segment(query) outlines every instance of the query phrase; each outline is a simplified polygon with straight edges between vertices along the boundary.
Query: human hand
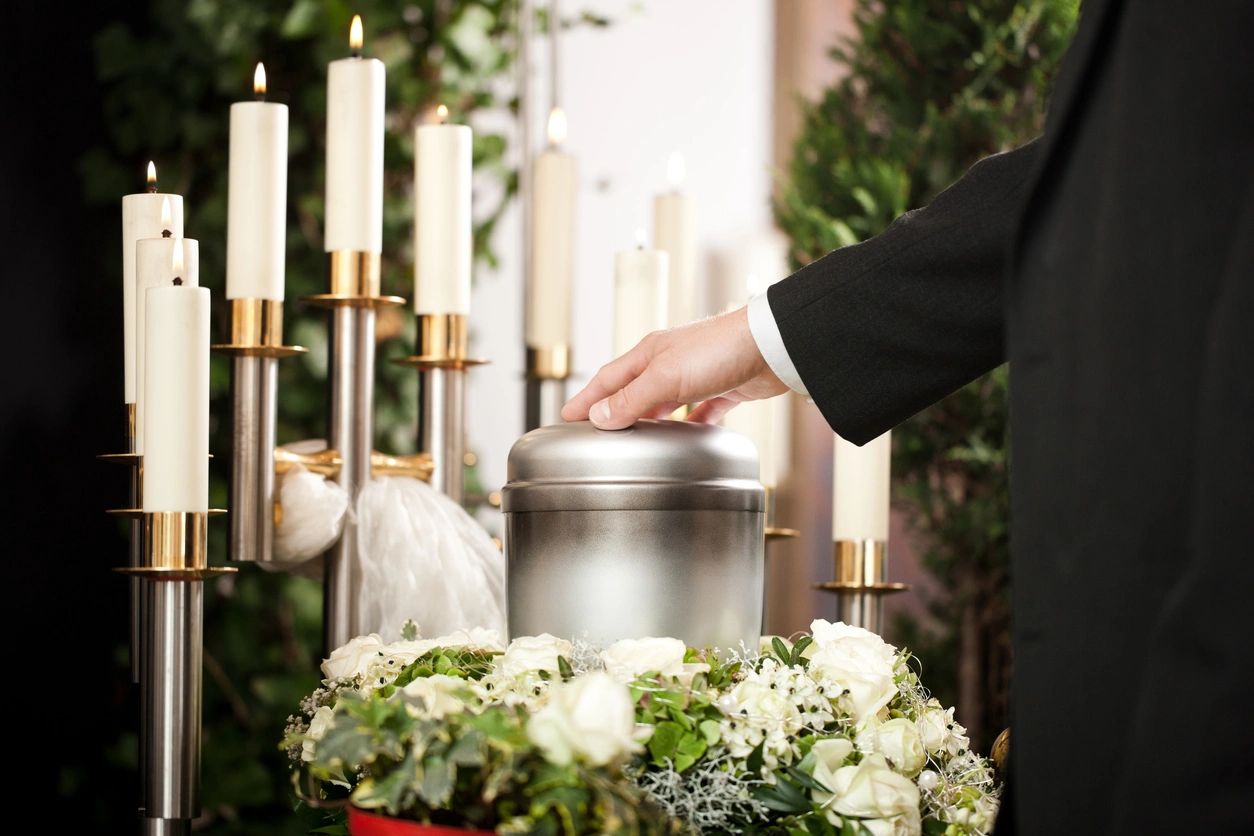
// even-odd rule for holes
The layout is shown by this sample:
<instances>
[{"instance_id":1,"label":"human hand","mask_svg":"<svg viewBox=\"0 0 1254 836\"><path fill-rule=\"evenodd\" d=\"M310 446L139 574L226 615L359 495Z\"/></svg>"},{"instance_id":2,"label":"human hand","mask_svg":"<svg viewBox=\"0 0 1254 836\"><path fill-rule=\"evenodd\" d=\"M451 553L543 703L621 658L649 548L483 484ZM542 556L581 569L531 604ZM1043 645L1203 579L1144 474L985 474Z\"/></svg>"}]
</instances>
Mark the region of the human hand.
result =
<instances>
[{"instance_id":1,"label":"human hand","mask_svg":"<svg viewBox=\"0 0 1254 836\"><path fill-rule=\"evenodd\" d=\"M749 328L746 307L673 329L651 333L627 353L602 367L587 385L562 408L562 418L570 422L588 418L600 429L623 429L641 418L662 418L685 403L698 403L688 420L714 423L739 402L771 397L786 392L788 388L775 376L762 356Z\"/></svg>"}]
</instances>

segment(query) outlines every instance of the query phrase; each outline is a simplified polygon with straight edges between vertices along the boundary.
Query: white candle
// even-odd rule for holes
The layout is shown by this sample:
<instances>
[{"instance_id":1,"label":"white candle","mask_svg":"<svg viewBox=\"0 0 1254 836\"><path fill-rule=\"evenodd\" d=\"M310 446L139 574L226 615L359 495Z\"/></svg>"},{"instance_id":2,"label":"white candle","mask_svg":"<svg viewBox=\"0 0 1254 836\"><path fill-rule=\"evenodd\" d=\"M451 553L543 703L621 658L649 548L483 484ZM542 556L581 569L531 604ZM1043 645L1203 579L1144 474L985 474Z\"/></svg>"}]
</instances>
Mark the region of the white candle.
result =
<instances>
[{"instance_id":1,"label":"white candle","mask_svg":"<svg viewBox=\"0 0 1254 836\"><path fill-rule=\"evenodd\" d=\"M654 247L667 253L670 260L667 324L674 327L693 320L695 312L697 248L694 204L692 198L681 190L683 175L683 158L676 152L668 161L668 177L670 181L670 190L655 197L653 206L654 234Z\"/></svg>"},{"instance_id":2,"label":"white candle","mask_svg":"<svg viewBox=\"0 0 1254 836\"><path fill-rule=\"evenodd\" d=\"M577 166L573 156L560 150L567 129L564 112L556 107L550 115L548 127L550 146L536 157L533 170L533 237L531 251L531 284L528 289L525 340L528 346L539 348L569 345L571 340L571 310L573 271L575 207L577 184Z\"/></svg>"},{"instance_id":3,"label":"white candle","mask_svg":"<svg viewBox=\"0 0 1254 836\"><path fill-rule=\"evenodd\" d=\"M382 252L384 107L385 103L385 68L379 60L355 56L331 62L328 68L327 97L327 144L324 248L326 252L349 250L376 253ZM356 51L362 47L360 17L354 16L350 45Z\"/></svg>"},{"instance_id":4,"label":"white candle","mask_svg":"<svg viewBox=\"0 0 1254 836\"><path fill-rule=\"evenodd\" d=\"M664 252L639 247L633 250L618 252L615 257L615 297L613 347L615 356L620 356L633 347L648 333L665 328L668 284L668 256Z\"/></svg>"},{"instance_id":5,"label":"white candle","mask_svg":"<svg viewBox=\"0 0 1254 836\"><path fill-rule=\"evenodd\" d=\"M226 293L228 299L255 298L282 301L284 297L284 274L286 239L286 190L288 147L288 108L284 105L260 100L234 103L230 110ZM263 99L266 89L264 66L258 63L254 79L254 92Z\"/></svg>"},{"instance_id":6,"label":"white candle","mask_svg":"<svg viewBox=\"0 0 1254 836\"><path fill-rule=\"evenodd\" d=\"M415 129L414 246L414 309L417 314L470 314L472 251L471 188L472 132L468 126L444 124L448 110L441 104L438 114L441 123L420 125Z\"/></svg>"},{"instance_id":7,"label":"white candle","mask_svg":"<svg viewBox=\"0 0 1254 836\"><path fill-rule=\"evenodd\" d=\"M160 237L167 229L172 235L181 236L183 232L183 200L181 195L156 192L156 167L150 162L148 166L148 183L153 192L125 195L122 199L123 309L124 359L124 401L129 404L135 402L137 388L136 331L134 316L136 308L135 273L135 242L141 238ZM169 216L163 225L162 218L163 204L168 208Z\"/></svg>"},{"instance_id":8,"label":"white candle","mask_svg":"<svg viewBox=\"0 0 1254 836\"><path fill-rule=\"evenodd\" d=\"M834 442L833 540L866 540L887 541L889 527L891 432L887 432L859 448L836 435Z\"/></svg>"},{"instance_id":9,"label":"white candle","mask_svg":"<svg viewBox=\"0 0 1254 836\"><path fill-rule=\"evenodd\" d=\"M184 286L198 287L198 243L197 239L171 238L149 238L136 242L136 305L134 316L136 327L136 375L137 379L135 419L136 425L135 453L144 453L144 432L148 399L147 394L146 369L149 320L153 315L147 309L147 290L156 287L172 286L174 279L179 278Z\"/></svg>"},{"instance_id":10,"label":"white candle","mask_svg":"<svg viewBox=\"0 0 1254 836\"><path fill-rule=\"evenodd\" d=\"M737 406L724 417L723 426L746 436L753 440L759 451L760 465L760 480L765 487L778 488L786 464L789 434L788 396L784 395L770 399L746 402Z\"/></svg>"},{"instance_id":11,"label":"white candle","mask_svg":"<svg viewBox=\"0 0 1254 836\"><path fill-rule=\"evenodd\" d=\"M209 354L210 294L206 288L167 285L146 290L148 315L145 372L148 420L144 432L144 472L142 506L146 512L203 512L208 510Z\"/></svg>"}]
</instances>

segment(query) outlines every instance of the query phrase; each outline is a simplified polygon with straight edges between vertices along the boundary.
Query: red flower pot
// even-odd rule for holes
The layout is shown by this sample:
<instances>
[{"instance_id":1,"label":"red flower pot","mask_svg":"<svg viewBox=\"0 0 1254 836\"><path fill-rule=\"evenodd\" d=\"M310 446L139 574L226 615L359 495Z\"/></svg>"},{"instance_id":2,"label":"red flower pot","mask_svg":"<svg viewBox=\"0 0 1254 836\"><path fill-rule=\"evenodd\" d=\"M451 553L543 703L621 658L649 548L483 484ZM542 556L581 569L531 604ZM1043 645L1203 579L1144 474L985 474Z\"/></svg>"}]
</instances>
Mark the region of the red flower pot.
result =
<instances>
[{"instance_id":1,"label":"red flower pot","mask_svg":"<svg viewBox=\"0 0 1254 836\"><path fill-rule=\"evenodd\" d=\"M350 836L493 836L493 831L482 831L427 824L375 814L350 806L348 810L348 828Z\"/></svg>"}]
</instances>

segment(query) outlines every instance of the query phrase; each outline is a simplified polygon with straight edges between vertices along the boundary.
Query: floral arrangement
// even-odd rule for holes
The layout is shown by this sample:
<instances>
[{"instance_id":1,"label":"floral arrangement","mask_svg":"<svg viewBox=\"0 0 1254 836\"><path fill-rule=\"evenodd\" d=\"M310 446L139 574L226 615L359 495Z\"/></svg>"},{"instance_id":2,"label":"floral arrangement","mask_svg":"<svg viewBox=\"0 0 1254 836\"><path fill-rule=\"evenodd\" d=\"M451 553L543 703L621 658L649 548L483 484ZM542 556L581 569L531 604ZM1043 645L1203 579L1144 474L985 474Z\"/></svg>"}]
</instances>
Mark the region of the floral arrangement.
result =
<instances>
[{"instance_id":1,"label":"floral arrangement","mask_svg":"<svg viewBox=\"0 0 1254 836\"><path fill-rule=\"evenodd\" d=\"M778 833L793 836L981 836L992 831L999 795L990 763L970 750L964 728L920 684L910 658L865 629L815 620L807 636L765 639L759 652L724 653L692 648L673 638L626 639L603 649L550 636L521 637L504 647L495 633L479 630L423 640L409 623L400 642L385 643L376 635L361 637L334 651L322 666L326 681L290 720L285 741L299 794L312 803L341 802L403 819L506 833Z\"/></svg>"}]
</instances>

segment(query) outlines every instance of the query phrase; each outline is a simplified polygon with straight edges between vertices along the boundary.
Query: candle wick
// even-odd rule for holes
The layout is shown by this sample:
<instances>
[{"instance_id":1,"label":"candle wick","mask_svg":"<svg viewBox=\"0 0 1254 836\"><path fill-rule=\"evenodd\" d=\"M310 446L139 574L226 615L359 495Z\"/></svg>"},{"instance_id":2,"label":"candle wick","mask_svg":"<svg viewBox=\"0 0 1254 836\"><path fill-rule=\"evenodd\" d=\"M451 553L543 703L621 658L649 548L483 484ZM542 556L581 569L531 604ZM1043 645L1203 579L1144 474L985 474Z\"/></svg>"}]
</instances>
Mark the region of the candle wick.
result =
<instances>
[{"instance_id":1,"label":"candle wick","mask_svg":"<svg viewBox=\"0 0 1254 836\"><path fill-rule=\"evenodd\" d=\"M182 277L174 277L173 282L174 286L182 286L183 282Z\"/></svg>"},{"instance_id":2,"label":"candle wick","mask_svg":"<svg viewBox=\"0 0 1254 836\"><path fill-rule=\"evenodd\" d=\"M359 48L355 48L351 50L351 57L359 59L362 58L362 50Z\"/></svg>"},{"instance_id":3,"label":"candle wick","mask_svg":"<svg viewBox=\"0 0 1254 836\"><path fill-rule=\"evenodd\" d=\"M267 96L266 92L262 91L255 94L255 100L259 102L265 102Z\"/></svg>"},{"instance_id":4,"label":"candle wick","mask_svg":"<svg viewBox=\"0 0 1254 836\"><path fill-rule=\"evenodd\" d=\"M162 238L171 238L172 234L171 230L165 229L162 232Z\"/></svg>"},{"instance_id":5,"label":"candle wick","mask_svg":"<svg viewBox=\"0 0 1254 836\"><path fill-rule=\"evenodd\" d=\"M158 192L158 187L155 181L148 184L146 190L150 194Z\"/></svg>"}]
</instances>

